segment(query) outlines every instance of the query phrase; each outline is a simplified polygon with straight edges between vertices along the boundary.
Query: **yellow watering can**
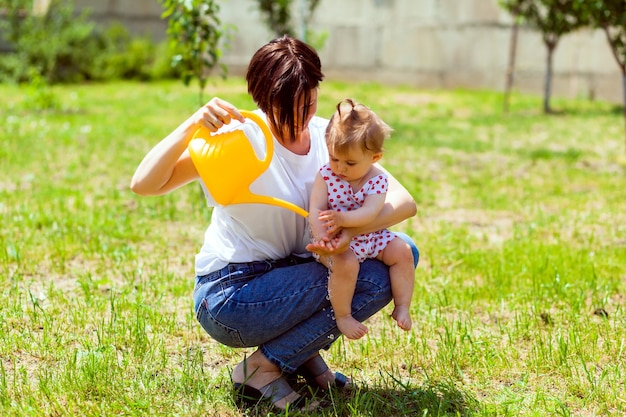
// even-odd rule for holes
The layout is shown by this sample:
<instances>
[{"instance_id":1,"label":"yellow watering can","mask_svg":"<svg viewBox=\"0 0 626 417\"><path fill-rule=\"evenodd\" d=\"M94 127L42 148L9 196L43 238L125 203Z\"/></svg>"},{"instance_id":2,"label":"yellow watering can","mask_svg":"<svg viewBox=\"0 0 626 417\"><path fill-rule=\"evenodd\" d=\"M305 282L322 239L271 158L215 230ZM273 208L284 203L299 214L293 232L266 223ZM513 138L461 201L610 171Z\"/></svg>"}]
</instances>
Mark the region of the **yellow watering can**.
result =
<instances>
[{"instance_id":1,"label":"yellow watering can","mask_svg":"<svg viewBox=\"0 0 626 417\"><path fill-rule=\"evenodd\" d=\"M274 197L254 194L248 188L269 166L273 153L273 139L268 127L261 117L249 111L241 111L242 115L256 123L261 128L266 140L266 150L264 159L259 159L244 132L240 130L211 135L210 131L204 127L200 127L194 134L188 146L191 158L203 182L216 202L221 205L253 203L268 204L282 207L291 210L304 217L308 217L308 212L292 203Z\"/></svg>"}]
</instances>

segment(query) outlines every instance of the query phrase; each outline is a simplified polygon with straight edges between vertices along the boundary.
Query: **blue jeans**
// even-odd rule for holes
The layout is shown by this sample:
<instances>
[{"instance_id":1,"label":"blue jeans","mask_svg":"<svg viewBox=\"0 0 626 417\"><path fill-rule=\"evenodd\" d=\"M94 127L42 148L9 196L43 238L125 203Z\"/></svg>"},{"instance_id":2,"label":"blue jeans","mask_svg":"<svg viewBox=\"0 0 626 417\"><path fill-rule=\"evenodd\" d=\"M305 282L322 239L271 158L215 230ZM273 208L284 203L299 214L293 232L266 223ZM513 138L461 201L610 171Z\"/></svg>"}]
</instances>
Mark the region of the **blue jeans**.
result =
<instances>
[{"instance_id":1,"label":"blue jeans","mask_svg":"<svg viewBox=\"0 0 626 417\"><path fill-rule=\"evenodd\" d=\"M267 358L284 372L290 373L321 349L328 349L341 334L337 329L327 291L328 272L326 267L310 258L303 260L292 257L282 260L231 264L218 271L197 278L193 296L197 319L208 334L218 342L231 347L258 347ZM386 306L392 299L388 269L382 262L368 258L361 265L352 304L353 317L362 322ZM413 251L415 267L420 257L417 248L408 235L396 233L409 243Z\"/></svg>"}]
</instances>

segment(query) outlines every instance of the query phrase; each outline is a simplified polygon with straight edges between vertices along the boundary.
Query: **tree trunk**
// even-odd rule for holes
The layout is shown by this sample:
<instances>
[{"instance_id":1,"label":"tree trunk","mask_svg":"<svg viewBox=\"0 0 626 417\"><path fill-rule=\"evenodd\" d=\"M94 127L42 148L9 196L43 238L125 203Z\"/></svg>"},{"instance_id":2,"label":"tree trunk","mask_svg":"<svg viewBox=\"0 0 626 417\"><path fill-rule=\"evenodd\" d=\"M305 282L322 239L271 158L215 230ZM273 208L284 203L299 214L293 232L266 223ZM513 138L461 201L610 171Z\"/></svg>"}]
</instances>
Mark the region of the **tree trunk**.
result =
<instances>
[{"instance_id":1,"label":"tree trunk","mask_svg":"<svg viewBox=\"0 0 626 417\"><path fill-rule=\"evenodd\" d=\"M616 43L611 36L608 26L602 26L604 31L612 53L616 61L622 72L623 84L623 111L625 122L625 139L626 137L626 57L620 57Z\"/></svg>"},{"instance_id":2,"label":"tree trunk","mask_svg":"<svg viewBox=\"0 0 626 417\"><path fill-rule=\"evenodd\" d=\"M517 20L517 16L513 16L514 18L514 23L511 30L511 35L509 47L509 57L506 75L506 80L504 97L503 104L503 111L508 113L509 107L510 96L514 80L514 74L516 53L516 49L519 25Z\"/></svg>"},{"instance_id":3,"label":"tree trunk","mask_svg":"<svg viewBox=\"0 0 626 417\"><path fill-rule=\"evenodd\" d=\"M546 44L547 48L547 55L546 70L544 86L544 94L543 109L545 114L549 114L553 112L550 106L550 100L552 79L553 67L553 53L555 48L555 44Z\"/></svg>"},{"instance_id":4,"label":"tree trunk","mask_svg":"<svg viewBox=\"0 0 626 417\"><path fill-rule=\"evenodd\" d=\"M306 0L299 0L299 10L298 27L298 31L300 38L303 42L307 42L307 34L308 30L306 17L307 13Z\"/></svg>"},{"instance_id":5,"label":"tree trunk","mask_svg":"<svg viewBox=\"0 0 626 417\"><path fill-rule=\"evenodd\" d=\"M34 0L32 8L32 11L33 15L38 16L46 16L50 7L51 0Z\"/></svg>"},{"instance_id":6,"label":"tree trunk","mask_svg":"<svg viewBox=\"0 0 626 417\"><path fill-rule=\"evenodd\" d=\"M625 123L625 145L626 143L626 67L622 66L623 89L623 111Z\"/></svg>"},{"instance_id":7,"label":"tree trunk","mask_svg":"<svg viewBox=\"0 0 626 417\"><path fill-rule=\"evenodd\" d=\"M617 48L615 45L611 44L611 48L614 54L616 60L621 70L622 74L622 78L623 86L622 84L623 92L623 112L625 123L625 145L626 143L626 57L618 55ZM609 35L608 30L606 30L607 36Z\"/></svg>"}]
</instances>

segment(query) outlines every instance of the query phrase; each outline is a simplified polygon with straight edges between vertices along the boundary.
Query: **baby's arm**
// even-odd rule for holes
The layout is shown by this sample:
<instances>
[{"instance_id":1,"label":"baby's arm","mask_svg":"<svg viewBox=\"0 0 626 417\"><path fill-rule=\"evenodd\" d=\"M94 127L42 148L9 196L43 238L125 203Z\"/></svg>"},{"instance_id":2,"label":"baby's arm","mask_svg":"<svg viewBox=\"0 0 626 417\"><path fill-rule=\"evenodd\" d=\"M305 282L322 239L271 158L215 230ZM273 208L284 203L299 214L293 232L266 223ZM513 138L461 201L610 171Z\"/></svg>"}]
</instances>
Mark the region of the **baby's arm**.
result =
<instances>
[{"instance_id":1,"label":"baby's arm","mask_svg":"<svg viewBox=\"0 0 626 417\"><path fill-rule=\"evenodd\" d=\"M327 233L333 236L340 232L343 228L349 228L362 227L366 226L375 220L382 210L385 204L386 195L388 188L386 176L382 170L374 166L367 181L371 182L367 192L369 192L365 197L362 206L353 210L340 212L332 210L326 210L321 213L319 217L327 231Z\"/></svg>"},{"instance_id":2,"label":"baby's arm","mask_svg":"<svg viewBox=\"0 0 626 417\"><path fill-rule=\"evenodd\" d=\"M335 248L325 252L321 250L316 250L321 255L331 255L334 253L340 253L348 249L351 238L359 234L369 233L391 227L417 214L417 207L413 198L407 189L395 178L391 174L377 163L376 167L386 174L388 181L388 190L385 203L380 213L371 223L361 226L341 229L341 233L335 234Z\"/></svg>"},{"instance_id":3,"label":"baby's arm","mask_svg":"<svg viewBox=\"0 0 626 417\"><path fill-rule=\"evenodd\" d=\"M356 210L340 212L332 210L325 210L320 213L319 218L325 229L330 235L334 235L343 228L348 227L358 227L365 226L374 220L381 211L385 203L385 193L379 194L371 194L367 195L362 206Z\"/></svg>"}]
</instances>

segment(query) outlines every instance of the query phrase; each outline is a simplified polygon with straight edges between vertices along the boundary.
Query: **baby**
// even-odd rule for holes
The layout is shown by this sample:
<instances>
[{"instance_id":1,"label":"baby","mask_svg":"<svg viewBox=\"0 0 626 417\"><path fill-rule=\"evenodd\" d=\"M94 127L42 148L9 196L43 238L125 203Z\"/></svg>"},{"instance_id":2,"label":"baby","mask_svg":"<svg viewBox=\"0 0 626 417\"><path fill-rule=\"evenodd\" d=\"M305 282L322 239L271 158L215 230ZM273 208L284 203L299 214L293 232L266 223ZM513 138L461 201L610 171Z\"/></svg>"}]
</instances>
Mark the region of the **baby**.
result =
<instances>
[{"instance_id":1,"label":"baby","mask_svg":"<svg viewBox=\"0 0 626 417\"><path fill-rule=\"evenodd\" d=\"M360 339L369 329L352 316L351 305L361 261L374 257L389 266L391 285L394 302L393 317L401 329L408 331L411 327L410 307L414 284L414 267L412 250L404 241L386 229L360 234L351 239L350 250L330 256L323 255L323 249L332 248L342 228L358 228L366 231L368 226L378 215L384 206L388 183L386 173L375 163L383 157L382 144L390 136L391 128L386 124L369 108L350 99L345 99L338 104L326 130L326 139L329 155L329 163L321 168L315 179L310 201L310 223L314 257L329 269L328 291L339 330L349 339ZM315 247L320 248L320 253L316 253Z\"/></svg>"}]
</instances>

